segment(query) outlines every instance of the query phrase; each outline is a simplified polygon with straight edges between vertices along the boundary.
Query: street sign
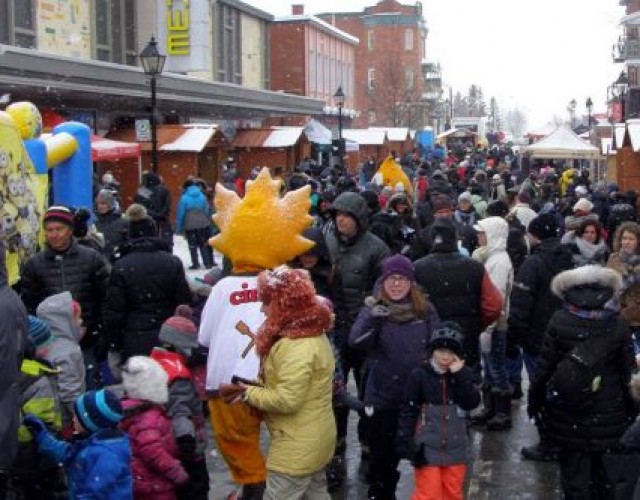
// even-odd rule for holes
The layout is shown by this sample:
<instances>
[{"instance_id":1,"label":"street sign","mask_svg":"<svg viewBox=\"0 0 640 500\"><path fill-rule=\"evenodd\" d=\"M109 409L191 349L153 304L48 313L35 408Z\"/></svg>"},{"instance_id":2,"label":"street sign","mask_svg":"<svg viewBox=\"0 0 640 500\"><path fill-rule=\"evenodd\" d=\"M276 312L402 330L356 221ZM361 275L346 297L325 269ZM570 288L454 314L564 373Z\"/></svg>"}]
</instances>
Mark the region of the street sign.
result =
<instances>
[{"instance_id":1,"label":"street sign","mask_svg":"<svg viewBox=\"0 0 640 500\"><path fill-rule=\"evenodd\" d=\"M151 132L150 121L147 119L136 119L135 123L136 141L139 142L146 142L151 141Z\"/></svg>"}]
</instances>

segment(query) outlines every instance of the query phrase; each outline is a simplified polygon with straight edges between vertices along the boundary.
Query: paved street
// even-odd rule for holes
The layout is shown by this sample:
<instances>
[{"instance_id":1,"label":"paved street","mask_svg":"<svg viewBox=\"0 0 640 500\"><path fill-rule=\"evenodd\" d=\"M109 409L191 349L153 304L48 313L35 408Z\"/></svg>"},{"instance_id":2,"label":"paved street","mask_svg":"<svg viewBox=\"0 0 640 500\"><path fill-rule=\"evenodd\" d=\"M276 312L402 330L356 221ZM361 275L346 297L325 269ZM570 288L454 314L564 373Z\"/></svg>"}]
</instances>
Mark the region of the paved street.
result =
<instances>
[{"instance_id":1,"label":"paved street","mask_svg":"<svg viewBox=\"0 0 640 500\"><path fill-rule=\"evenodd\" d=\"M513 499L532 500L547 500L560 498L558 483L558 471L555 464L524 461L520 456L520 448L536 441L537 435L532 424L528 422L523 402L514 406L515 425L511 431L490 433L473 431L473 472L467 488L467 498L475 500ZM348 480L344 490L334 495L334 500L366 499L366 485L358 479L359 447L357 443L355 428L357 416L352 415L347 460ZM222 500L233 488L226 466L213 449L208 458L212 481L212 492L210 496L211 500ZM397 495L398 500L405 500L409 498L413 488L412 471L408 463L404 462L400 465L402 474Z\"/></svg>"},{"instance_id":2,"label":"paved street","mask_svg":"<svg viewBox=\"0 0 640 500\"><path fill-rule=\"evenodd\" d=\"M537 441L537 434L534 425L527 420L524 402L516 402L513 407L514 427L508 432L486 432L472 431L473 443L473 469L467 489L467 497L474 500L491 499L553 500L559 497L558 472L556 464L529 462L521 459L520 450L522 446L531 444ZM347 460L348 478L344 490L334 495L334 500L353 500L366 498L366 485L358 479L358 471L360 451L356 436L357 415L351 413ZM208 454L208 459L212 485L211 500L224 500L233 487L226 465L213 447ZM404 461L401 465L402 476L399 485L397 495L398 500L405 500L409 498L413 488L412 467ZM174 251L188 266L189 260L184 238L176 237ZM201 276L205 271L187 271L190 276ZM264 449L269 444L266 429L264 433ZM220 255L216 255L217 262L221 262ZM355 387L351 387L351 392L355 394Z\"/></svg>"}]
</instances>

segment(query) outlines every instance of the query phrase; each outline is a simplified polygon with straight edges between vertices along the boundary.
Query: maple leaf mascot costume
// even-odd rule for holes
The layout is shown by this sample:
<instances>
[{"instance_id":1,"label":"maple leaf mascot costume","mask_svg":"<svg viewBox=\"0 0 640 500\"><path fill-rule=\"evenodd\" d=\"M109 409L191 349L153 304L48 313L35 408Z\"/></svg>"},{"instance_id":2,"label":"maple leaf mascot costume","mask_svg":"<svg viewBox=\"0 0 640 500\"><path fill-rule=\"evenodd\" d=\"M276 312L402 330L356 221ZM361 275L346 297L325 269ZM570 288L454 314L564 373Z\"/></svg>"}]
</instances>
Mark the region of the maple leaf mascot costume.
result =
<instances>
[{"instance_id":1,"label":"maple leaf mascot costume","mask_svg":"<svg viewBox=\"0 0 640 500\"><path fill-rule=\"evenodd\" d=\"M212 245L230 259L233 265L233 274L221 280L213 287L204 309L199 334L199 343L209 349L206 388L212 396L209 400L211 420L218 448L230 468L234 481L243 486L240 499L262 498L266 474L266 464L260 449L260 419L256 411L243 404L226 404L218 394L220 383L231 383L234 376L250 381L258 380L259 360L254 347L255 335L265 319L258 296L257 275L263 270L278 267L312 248L315 244L300 235L314 220L308 214L310 206L310 186L287 193L283 198L279 196L281 181L272 179L267 168L263 169L254 181L248 181L244 199L217 183L216 188L214 221L221 232L210 241Z\"/></svg>"}]
</instances>

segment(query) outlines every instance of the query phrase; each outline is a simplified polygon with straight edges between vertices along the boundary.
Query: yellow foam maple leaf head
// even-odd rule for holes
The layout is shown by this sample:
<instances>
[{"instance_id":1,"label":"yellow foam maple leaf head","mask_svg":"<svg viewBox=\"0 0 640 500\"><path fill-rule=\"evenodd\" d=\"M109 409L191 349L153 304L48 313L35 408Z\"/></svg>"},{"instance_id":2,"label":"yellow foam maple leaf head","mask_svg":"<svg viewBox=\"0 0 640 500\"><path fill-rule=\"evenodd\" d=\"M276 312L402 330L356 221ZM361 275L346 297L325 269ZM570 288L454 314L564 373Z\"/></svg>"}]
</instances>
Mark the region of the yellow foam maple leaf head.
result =
<instances>
[{"instance_id":1,"label":"yellow foam maple leaf head","mask_svg":"<svg viewBox=\"0 0 640 500\"><path fill-rule=\"evenodd\" d=\"M269 169L264 167L254 181L248 181L244 198L240 198L234 191L227 189L219 182L216 186L215 203L216 211L213 220L221 232L211 239L210 244L230 259L235 272L253 272L277 267L310 250L316 243L303 237L301 233L312 224L313 219L309 214L310 204L310 185L287 193L284 197L280 197L280 188L282 181L272 179Z\"/></svg>"},{"instance_id":2,"label":"yellow foam maple leaf head","mask_svg":"<svg viewBox=\"0 0 640 500\"><path fill-rule=\"evenodd\" d=\"M382 179L383 185L392 187L394 190L399 182L403 184L405 192L410 195L413 194L413 187L409 179L398 163L389 155L381 164L376 173L382 174Z\"/></svg>"}]
</instances>

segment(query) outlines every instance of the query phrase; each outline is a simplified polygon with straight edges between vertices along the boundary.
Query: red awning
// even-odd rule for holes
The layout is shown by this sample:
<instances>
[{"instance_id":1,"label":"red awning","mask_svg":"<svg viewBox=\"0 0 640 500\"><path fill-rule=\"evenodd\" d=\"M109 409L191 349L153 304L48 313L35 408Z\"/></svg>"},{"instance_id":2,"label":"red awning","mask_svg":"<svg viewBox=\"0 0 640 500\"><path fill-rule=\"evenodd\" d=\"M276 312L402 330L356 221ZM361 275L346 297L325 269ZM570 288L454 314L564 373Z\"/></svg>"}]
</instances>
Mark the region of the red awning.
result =
<instances>
[{"instance_id":1,"label":"red awning","mask_svg":"<svg viewBox=\"0 0 640 500\"><path fill-rule=\"evenodd\" d=\"M91 136L92 161L96 162L103 161L115 161L127 158L139 158L141 149L140 144L117 141L94 135Z\"/></svg>"}]
</instances>

